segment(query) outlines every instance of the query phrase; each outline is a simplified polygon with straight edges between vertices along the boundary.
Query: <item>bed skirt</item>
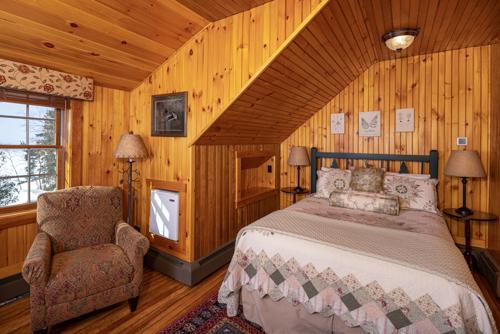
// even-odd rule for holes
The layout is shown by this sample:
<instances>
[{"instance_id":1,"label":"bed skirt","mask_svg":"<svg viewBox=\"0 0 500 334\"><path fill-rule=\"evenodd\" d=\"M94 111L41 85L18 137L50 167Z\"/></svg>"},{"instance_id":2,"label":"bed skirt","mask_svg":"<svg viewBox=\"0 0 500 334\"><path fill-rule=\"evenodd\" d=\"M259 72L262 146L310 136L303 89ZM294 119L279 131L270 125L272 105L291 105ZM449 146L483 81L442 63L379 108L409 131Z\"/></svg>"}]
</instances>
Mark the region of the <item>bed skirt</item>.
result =
<instances>
[{"instance_id":1,"label":"bed skirt","mask_svg":"<svg viewBox=\"0 0 500 334\"><path fill-rule=\"evenodd\" d=\"M302 305L294 306L284 299L275 302L269 297L260 298L257 291L249 291L245 286L241 290L241 301L245 318L261 326L266 333L280 333L301 334L305 333L312 334L336 333L349 334L360 334L365 332L359 327L350 328L346 326L340 318L335 316L325 317L319 314L311 314L306 311Z\"/></svg>"}]
</instances>

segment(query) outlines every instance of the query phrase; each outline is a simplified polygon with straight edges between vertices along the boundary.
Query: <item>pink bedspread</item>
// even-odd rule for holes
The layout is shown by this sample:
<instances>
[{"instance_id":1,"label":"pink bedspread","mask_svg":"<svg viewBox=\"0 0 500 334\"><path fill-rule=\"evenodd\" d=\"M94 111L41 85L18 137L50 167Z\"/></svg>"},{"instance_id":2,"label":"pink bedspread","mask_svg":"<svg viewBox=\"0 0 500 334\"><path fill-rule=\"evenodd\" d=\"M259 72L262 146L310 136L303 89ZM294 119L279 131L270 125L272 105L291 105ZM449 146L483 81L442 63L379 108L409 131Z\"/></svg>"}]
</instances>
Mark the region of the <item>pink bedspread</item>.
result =
<instances>
[{"instance_id":1,"label":"pink bedspread","mask_svg":"<svg viewBox=\"0 0 500 334\"><path fill-rule=\"evenodd\" d=\"M328 199L309 197L289 207L286 210L308 213L328 218L338 219L340 218L345 221L380 227L433 235L450 241L452 239L445 221L440 215L422 211L412 210L401 210L400 215L394 216L378 213L328 206Z\"/></svg>"}]
</instances>

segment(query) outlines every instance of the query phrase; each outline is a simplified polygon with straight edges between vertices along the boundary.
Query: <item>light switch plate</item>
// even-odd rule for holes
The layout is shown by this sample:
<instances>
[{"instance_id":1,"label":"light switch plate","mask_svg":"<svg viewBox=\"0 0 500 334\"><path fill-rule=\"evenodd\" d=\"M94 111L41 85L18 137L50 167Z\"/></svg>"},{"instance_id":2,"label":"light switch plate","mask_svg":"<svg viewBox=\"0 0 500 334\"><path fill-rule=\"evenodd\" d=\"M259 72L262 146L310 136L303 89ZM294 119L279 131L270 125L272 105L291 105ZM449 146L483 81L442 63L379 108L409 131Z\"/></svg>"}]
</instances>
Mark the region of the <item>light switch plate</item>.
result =
<instances>
[{"instance_id":1,"label":"light switch plate","mask_svg":"<svg viewBox=\"0 0 500 334\"><path fill-rule=\"evenodd\" d=\"M457 146L467 146L468 144L468 138L466 137L457 137Z\"/></svg>"}]
</instances>

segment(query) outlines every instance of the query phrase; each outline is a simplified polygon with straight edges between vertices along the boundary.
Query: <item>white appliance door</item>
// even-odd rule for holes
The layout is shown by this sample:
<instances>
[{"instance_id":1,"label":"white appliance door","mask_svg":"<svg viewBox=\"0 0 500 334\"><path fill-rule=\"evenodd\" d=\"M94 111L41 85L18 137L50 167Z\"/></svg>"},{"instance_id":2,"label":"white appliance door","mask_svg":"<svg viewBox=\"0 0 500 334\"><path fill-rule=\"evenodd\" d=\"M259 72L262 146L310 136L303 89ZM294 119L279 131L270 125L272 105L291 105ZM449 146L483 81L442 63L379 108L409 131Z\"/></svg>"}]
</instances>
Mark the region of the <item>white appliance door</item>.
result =
<instances>
[{"instance_id":1,"label":"white appliance door","mask_svg":"<svg viewBox=\"0 0 500 334\"><path fill-rule=\"evenodd\" d=\"M150 217L149 232L166 238L171 240L178 241L178 232L179 228L178 224L179 218L179 194L175 192L160 190L151 190Z\"/></svg>"}]
</instances>

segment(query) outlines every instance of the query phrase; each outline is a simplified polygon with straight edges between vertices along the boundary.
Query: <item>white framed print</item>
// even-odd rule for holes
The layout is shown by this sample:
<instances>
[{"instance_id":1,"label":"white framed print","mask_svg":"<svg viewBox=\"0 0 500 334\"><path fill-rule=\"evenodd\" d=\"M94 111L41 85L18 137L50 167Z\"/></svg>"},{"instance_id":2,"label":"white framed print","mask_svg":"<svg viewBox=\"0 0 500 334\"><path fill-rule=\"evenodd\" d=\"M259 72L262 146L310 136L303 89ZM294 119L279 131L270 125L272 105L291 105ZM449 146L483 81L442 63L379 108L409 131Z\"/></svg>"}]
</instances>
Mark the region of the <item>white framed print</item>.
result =
<instances>
[{"instance_id":1,"label":"white framed print","mask_svg":"<svg viewBox=\"0 0 500 334\"><path fill-rule=\"evenodd\" d=\"M381 123L380 118L380 111L370 111L366 112L359 112L359 136L377 137L380 136L380 127Z\"/></svg>"},{"instance_id":2,"label":"white framed print","mask_svg":"<svg viewBox=\"0 0 500 334\"><path fill-rule=\"evenodd\" d=\"M396 109L396 132L413 132L414 130L414 109L412 108L403 108L401 109Z\"/></svg>"},{"instance_id":3,"label":"white framed print","mask_svg":"<svg viewBox=\"0 0 500 334\"><path fill-rule=\"evenodd\" d=\"M343 113L332 113L331 116L331 134L344 134L345 130L344 123L345 118L345 114Z\"/></svg>"}]
</instances>

